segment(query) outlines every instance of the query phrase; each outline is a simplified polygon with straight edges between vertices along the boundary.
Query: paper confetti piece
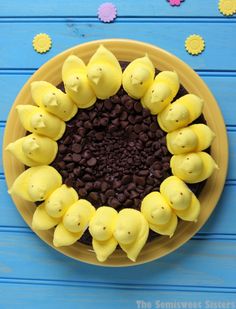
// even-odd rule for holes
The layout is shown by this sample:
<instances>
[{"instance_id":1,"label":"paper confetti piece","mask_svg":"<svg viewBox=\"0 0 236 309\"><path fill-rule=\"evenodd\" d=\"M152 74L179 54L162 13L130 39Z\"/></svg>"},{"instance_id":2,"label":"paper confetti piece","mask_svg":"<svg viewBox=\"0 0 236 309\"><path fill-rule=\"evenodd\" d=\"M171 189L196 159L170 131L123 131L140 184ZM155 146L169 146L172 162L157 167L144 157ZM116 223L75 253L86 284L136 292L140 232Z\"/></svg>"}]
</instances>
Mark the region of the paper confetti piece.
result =
<instances>
[{"instance_id":1,"label":"paper confetti piece","mask_svg":"<svg viewBox=\"0 0 236 309\"><path fill-rule=\"evenodd\" d=\"M201 53L202 53L205 48L205 43L203 39L200 35L193 34L188 37L185 42L185 48L188 53L192 55L197 55Z\"/></svg>"},{"instance_id":2,"label":"paper confetti piece","mask_svg":"<svg viewBox=\"0 0 236 309\"><path fill-rule=\"evenodd\" d=\"M219 11L224 15L227 16L231 16L236 13L236 0L220 0L218 4Z\"/></svg>"},{"instance_id":3,"label":"paper confetti piece","mask_svg":"<svg viewBox=\"0 0 236 309\"><path fill-rule=\"evenodd\" d=\"M37 34L33 39L32 44L35 51L39 53L45 53L51 49L52 41L50 37L50 36L45 33L39 33L41 34Z\"/></svg>"},{"instance_id":4,"label":"paper confetti piece","mask_svg":"<svg viewBox=\"0 0 236 309\"><path fill-rule=\"evenodd\" d=\"M106 2L99 6L98 11L98 18L103 22L107 23L111 22L115 19L117 14L117 10L114 4L109 2Z\"/></svg>"},{"instance_id":5,"label":"paper confetti piece","mask_svg":"<svg viewBox=\"0 0 236 309\"><path fill-rule=\"evenodd\" d=\"M183 0L167 0L170 4L172 6L180 6L181 2L185 1Z\"/></svg>"}]
</instances>

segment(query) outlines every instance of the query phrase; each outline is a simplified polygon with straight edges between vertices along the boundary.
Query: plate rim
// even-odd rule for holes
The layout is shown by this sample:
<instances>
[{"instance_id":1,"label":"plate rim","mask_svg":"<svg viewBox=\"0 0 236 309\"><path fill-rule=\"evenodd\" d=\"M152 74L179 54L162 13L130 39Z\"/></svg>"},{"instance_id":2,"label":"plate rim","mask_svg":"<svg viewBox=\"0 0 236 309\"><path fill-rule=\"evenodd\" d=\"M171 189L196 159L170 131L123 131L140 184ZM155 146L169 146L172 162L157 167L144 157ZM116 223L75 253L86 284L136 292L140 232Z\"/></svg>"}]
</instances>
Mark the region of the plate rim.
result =
<instances>
[{"instance_id":1,"label":"plate rim","mask_svg":"<svg viewBox=\"0 0 236 309\"><path fill-rule=\"evenodd\" d=\"M223 116L218 104L212 93L206 84L196 72L187 64L173 54L157 46L139 41L127 39L107 39L103 40L97 40L88 42L74 46L58 54L50 59L39 68L26 82L19 92L9 112L4 133L2 150L3 154L3 164L4 172L8 188L12 183L11 172L13 168L12 164L16 164L17 168L18 174L23 171L23 164L18 163L11 155L5 151L5 147L9 142L13 141L11 133L12 129L12 120L16 117L15 106L21 103L20 101L25 92L29 92L29 84L33 81L56 62L60 62L58 67L62 66L63 61L69 54L74 53L76 54L83 50L88 54L93 52L100 44L103 44L116 54L124 52L122 45L126 45L126 49L130 48L131 50L136 46L141 49L134 52L139 54L145 51L160 54L168 60L172 59L171 63L175 63L174 69L181 68L190 75L193 80L196 80L204 95L208 97L215 110L221 129L221 140L219 146L217 142L217 149L214 148L214 153L218 155L218 153L222 154L220 147L224 146L224 158L220 157L221 164L220 171L214 173L207 181L199 197L200 200L207 193L205 188L212 187L212 182L215 181L219 187L214 190L214 205L209 209L205 218L201 218L201 224L196 223L194 228L192 222L188 223L178 224L179 230L185 234L180 236L182 240L174 245L169 246L167 237L160 236L161 239L165 238L166 241L162 240L164 248L163 252L154 256L152 250L149 257L144 256L143 251L150 249L150 243L147 243L141 252L139 257L136 262L130 261L123 252L116 251L106 262L102 263L93 258L88 261L86 254L78 257L77 253L70 249L76 246L80 248L86 247L87 253L95 255L90 246L76 244L76 245L67 247L55 248L50 240L52 232L48 231L37 231L33 230L28 217L22 210L30 205L35 208L34 203L26 202L14 195L11 197L15 206L26 223L40 238L54 249L73 259L90 264L102 266L115 267L133 266L146 263L160 258L176 250L188 241L191 237L195 235L198 231L206 222L211 215L217 204L223 190L228 168L228 138ZM210 114L208 110L207 117L204 112L205 117L210 119ZM156 245L157 241L154 240L150 242ZM178 71L181 81L182 73ZM121 60L132 60L122 58ZM160 63L159 68L164 64ZM116 48L116 52L112 50ZM86 52L88 48L90 51ZM24 128L21 132L25 131ZM209 182L211 186L208 186Z\"/></svg>"}]
</instances>

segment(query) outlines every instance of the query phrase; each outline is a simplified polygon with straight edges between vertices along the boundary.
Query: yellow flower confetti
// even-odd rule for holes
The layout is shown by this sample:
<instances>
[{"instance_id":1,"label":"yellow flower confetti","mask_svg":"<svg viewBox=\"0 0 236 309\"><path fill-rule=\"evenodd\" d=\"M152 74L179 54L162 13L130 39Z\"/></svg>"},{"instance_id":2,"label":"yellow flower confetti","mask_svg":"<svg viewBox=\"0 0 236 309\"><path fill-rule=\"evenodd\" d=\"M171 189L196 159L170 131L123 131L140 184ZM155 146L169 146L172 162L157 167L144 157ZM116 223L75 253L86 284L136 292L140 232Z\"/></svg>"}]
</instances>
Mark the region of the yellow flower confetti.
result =
<instances>
[{"instance_id":1,"label":"yellow flower confetti","mask_svg":"<svg viewBox=\"0 0 236 309\"><path fill-rule=\"evenodd\" d=\"M45 33L39 33L41 34L37 34L33 39L33 40L32 44L35 51L39 53L45 53L51 49L52 41L50 37L50 36Z\"/></svg>"},{"instance_id":2,"label":"yellow flower confetti","mask_svg":"<svg viewBox=\"0 0 236 309\"><path fill-rule=\"evenodd\" d=\"M224 15L226 16L230 16L236 13L236 0L220 0L218 4L219 11Z\"/></svg>"},{"instance_id":3,"label":"yellow flower confetti","mask_svg":"<svg viewBox=\"0 0 236 309\"><path fill-rule=\"evenodd\" d=\"M203 51L205 47L205 43L203 39L200 35L194 35L196 34L192 35L191 35L186 39L185 44L185 48L188 53L192 55L197 55L203 52Z\"/></svg>"}]
</instances>

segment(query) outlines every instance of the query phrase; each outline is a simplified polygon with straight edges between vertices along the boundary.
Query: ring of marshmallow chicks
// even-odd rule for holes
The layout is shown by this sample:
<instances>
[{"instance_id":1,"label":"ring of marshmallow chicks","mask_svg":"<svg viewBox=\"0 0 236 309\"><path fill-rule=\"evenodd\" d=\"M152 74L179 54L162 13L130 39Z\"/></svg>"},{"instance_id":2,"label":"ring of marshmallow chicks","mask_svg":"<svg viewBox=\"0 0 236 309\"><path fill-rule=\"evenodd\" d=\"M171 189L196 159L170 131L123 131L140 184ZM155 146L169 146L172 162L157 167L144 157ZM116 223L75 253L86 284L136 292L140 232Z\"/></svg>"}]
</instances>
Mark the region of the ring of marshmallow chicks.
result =
<instances>
[{"instance_id":1,"label":"ring of marshmallow chicks","mask_svg":"<svg viewBox=\"0 0 236 309\"><path fill-rule=\"evenodd\" d=\"M213 172L218 167L211 156L203 150L210 146L214 137L212 130L205 124L188 125L201 115L203 106L203 100L193 94L188 94L171 103L179 89L179 79L176 72L168 71L162 71L155 77L155 69L147 54L131 62L123 72L117 59L111 52L101 45L91 58L87 65L75 55L70 55L65 61L62 68L62 77L65 87L66 94L47 81L36 81L31 83L31 92L33 100L36 105L18 105L16 109L23 127L32 133L9 144L7 148L16 158L28 167L14 182L9 191L10 194L16 194L26 200L33 202L38 201L43 201L36 209L33 216L32 225L33 230L47 230L55 227L53 242L55 247L72 245L79 239L87 228L92 236L92 245L98 260L103 263L114 251L119 244L130 260L135 261L148 238L149 228L159 234L172 237L177 227L178 217L186 221L197 221L200 210L200 202L185 183L196 183L207 179ZM109 206L102 206L96 210L88 200L79 199L76 191L62 183L62 177L53 167L48 166L55 158L57 151L57 140L61 138L65 130L65 122L72 118L77 112L77 108L87 108L93 105L97 98L105 99L117 93L121 85L130 96L141 101L142 105L150 110L152 114L157 115L157 120L160 126L167 134L167 148L173 154L170 164L173 176L169 177L163 181L160 187L160 192L152 192L143 199L140 211L132 209L124 209L119 212Z\"/></svg>"}]
</instances>

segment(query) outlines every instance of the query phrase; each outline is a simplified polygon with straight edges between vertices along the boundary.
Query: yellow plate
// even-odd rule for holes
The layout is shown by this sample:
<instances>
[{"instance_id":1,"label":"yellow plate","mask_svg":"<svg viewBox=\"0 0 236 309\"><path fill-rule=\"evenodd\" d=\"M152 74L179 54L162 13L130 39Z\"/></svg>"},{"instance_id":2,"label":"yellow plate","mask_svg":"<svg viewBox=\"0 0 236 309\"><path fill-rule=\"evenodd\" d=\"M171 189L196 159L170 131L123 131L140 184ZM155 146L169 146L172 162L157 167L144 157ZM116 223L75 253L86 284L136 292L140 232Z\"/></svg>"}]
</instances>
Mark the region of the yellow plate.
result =
<instances>
[{"instance_id":1,"label":"yellow plate","mask_svg":"<svg viewBox=\"0 0 236 309\"><path fill-rule=\"evenodd\" d=\"M120 39L114 39L110 40L102 40L89 42L69 49L53 58L36 71L24 86L17 97L10 112L5 131L3 149L10 143L25 135L25 131L20 123L15 107L19 104L32 104L32 100L30 92L30 83L39 80L45 80L57 86L62 81L61 76L61 70L63 62L71 53L81 57L86 63L101 43L114 53L119 60L129 61L148 53L156 68L160 70L176 70L179 76L181 84L185 87L188 92L193 93L204 99L205 103L203 112L207 122L211 129L216 133L216 137L211 148L211 154L219 166L219 171L217 171L208 179L206 184L199 197L201 204L201 212L197 223L180 222L172 239L162 236L150 242L144 247L135 264L129 260L124 253L118 250L104 263L99 263L96 258L91 247L78 243L72 246L59 248L55 248L52 243L53 231L37 231L37 235L44 241L58 251L70 257L87 263L106 266L129 266L144 263L161 257L175 250L182 245L194 235L204 224L214 209L217 203L223 189L226 176L228 161L228 147L227 136L224 122L219 108L213 96L203 81L189 66L173 55L155 46L136 41ZM3 160L6 179L9 188L17 176L24 170L24 166L20 163L11 155L3 150ZM16 196L12 196L13 201L21 215L30 227L32 218L35 208L34 204L23 200Z\"/></svg>"}]
</instances>

